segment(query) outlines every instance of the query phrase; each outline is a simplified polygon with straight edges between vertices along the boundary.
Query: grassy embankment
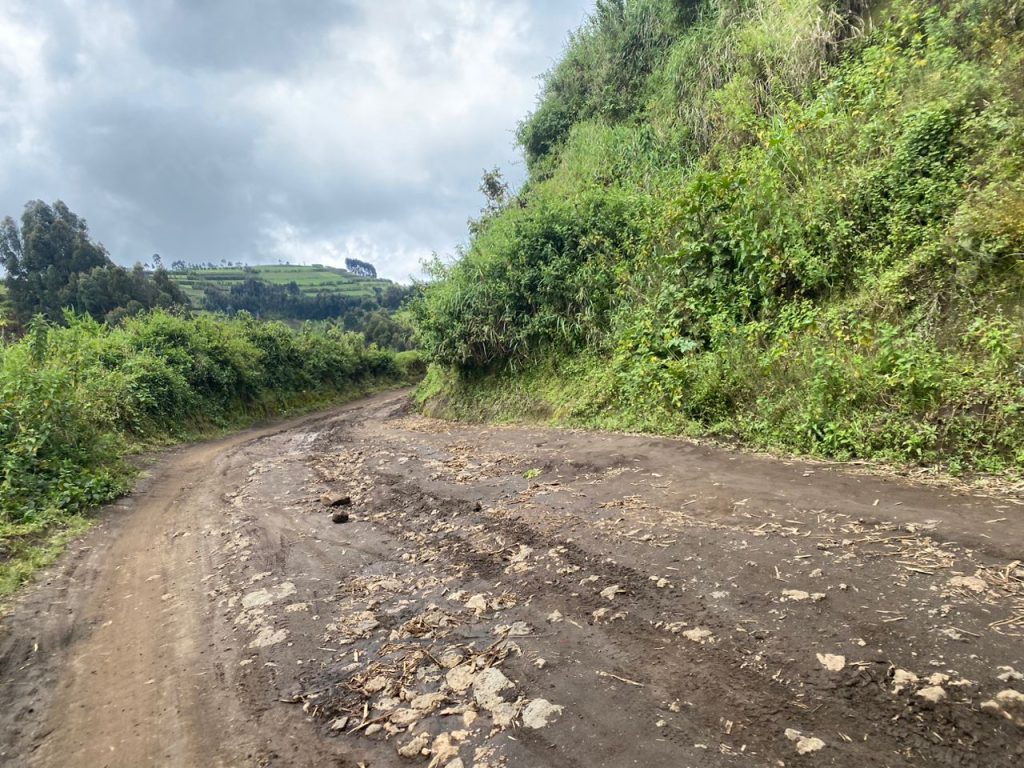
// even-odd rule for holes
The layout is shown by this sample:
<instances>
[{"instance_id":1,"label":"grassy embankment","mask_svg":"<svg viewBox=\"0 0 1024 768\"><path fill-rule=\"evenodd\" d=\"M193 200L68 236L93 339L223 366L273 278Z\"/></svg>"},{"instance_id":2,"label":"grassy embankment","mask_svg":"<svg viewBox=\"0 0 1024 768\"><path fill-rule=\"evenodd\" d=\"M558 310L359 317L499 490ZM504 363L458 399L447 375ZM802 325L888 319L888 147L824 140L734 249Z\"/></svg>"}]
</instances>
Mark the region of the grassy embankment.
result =
<instances>
[{"instance_id":1,"label":"grassy embankment","mask_svg":"<svg viewBox=\"0 0 1024 768\"><path fill-rule=\"evenodd\" d=\"M409 382L417 373L416 353L394 353L366 346L361 335L308 326L296 333L281 323L264 323L242 316L231 320L204 314L193 319L157 311L127 319L119 328L71 317L67 328L38 323L20 341L0 345L0 597L10 592L40 566L50 561L70 538L89 526L88 511L126 492L134 474L124 457L143 448L206 436L248 425L262 418L306 410L350 399L383 387Z\"/></svg>"},{"instance_id":2,"label":"grassy embankment","mask_svg":"<svg viewBox=\"0 0 1024 768\"><path fill-rule=\"evenodd\" d=\"M562 424L729 438L758 447L844 459L861 458L941 467L949 471L1015 472L1024 464L1024 5L993 0L893 0L883 3L813 0L711 0L692 2L603 0L549 74L537 109L519 128L531 174L511 205L481 221L464 255L452 265L435 265L435 280L416 309L420 342L434 363L419 398L438 412L470 419L540 419Z\"/></svg>"}]
</instances>

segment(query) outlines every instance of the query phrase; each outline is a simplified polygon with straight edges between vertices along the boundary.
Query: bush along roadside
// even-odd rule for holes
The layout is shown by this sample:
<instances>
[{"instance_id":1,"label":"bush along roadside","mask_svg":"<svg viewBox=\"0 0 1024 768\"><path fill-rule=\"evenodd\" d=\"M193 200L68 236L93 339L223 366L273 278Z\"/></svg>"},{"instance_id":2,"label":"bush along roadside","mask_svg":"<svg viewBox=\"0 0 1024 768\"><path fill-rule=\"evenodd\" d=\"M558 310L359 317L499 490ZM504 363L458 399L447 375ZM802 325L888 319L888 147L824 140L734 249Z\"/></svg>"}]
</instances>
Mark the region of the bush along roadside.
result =
<instances>
[{"instance_id":1,"label":"bush along roadside","mask_svg":"<svg viewBox=\"0 0 1024 768\"><path fill-rule=\"evenodd\" d=\"M36 321L22 340L0 345L0 596L10 592L37 567L54 556L68 536L85 528L87 511L128 491L134 473L124 457L147 446L199 437L246 425L265 417L314 408L358 396L379 388L411 382L422 373L423 363L415 352L395 353L366 345L362 335L310 324L295 332L282 323L265 323L244 315L229 319L207 315L189 318L157 310L112 327L87 318L68 316L64 327Z\"/></svg>"},{"instance_id":2,"label":"bush along roadside","mask_svg":"<svg viewBox=\"0 0 1024 768\"><path fill-rule=\"evenodd\" d=\"M786 452L942 467L954 472L1024 471L1024 13L1020 4L994 0L894 0L883 4L841 0L601 1L547 77L537 110L519 126L530 177L516 195L501 196L471 228L471 241L453 262L431 264L433 279L413 307L420 345L435 367L420 393L444 412L671 433L714 435Z\"/></svg>"}]
</instances>

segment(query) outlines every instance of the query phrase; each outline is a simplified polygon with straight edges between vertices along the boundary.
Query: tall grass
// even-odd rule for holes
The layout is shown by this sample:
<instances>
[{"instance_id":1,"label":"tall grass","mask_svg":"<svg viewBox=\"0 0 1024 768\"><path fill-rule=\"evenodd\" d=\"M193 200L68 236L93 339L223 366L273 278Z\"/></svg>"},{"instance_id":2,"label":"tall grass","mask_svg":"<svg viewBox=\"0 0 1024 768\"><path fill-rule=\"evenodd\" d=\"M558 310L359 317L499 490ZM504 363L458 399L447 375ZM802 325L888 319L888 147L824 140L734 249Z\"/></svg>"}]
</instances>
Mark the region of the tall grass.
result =
<instances>
[{"instance_id":1,"label":"tall grass","mask_svg":"<svg viewBox=\"0 0 1024 768\"><path fill-rule=\"evenodd\" d=\"M992 0L894 0L880 5L838 0L708 0L691 3L604 2L548 76L541 102L519 131L532 173L517 199L477 234L462 257L441 269L415 311L422 338L457 411L459 398L487 399L486 390L518 380L540 380L554 411L587 421L669 431L728 434L754 443L842 458L866 457L996 471L1024 465L1024 87L1024 6ZM567 399L552 394L550 373L573 369L599 383L587 390L573 382ZM607 63L619 58L633 65L614 73Z\"/></svg>"}]
</instances>

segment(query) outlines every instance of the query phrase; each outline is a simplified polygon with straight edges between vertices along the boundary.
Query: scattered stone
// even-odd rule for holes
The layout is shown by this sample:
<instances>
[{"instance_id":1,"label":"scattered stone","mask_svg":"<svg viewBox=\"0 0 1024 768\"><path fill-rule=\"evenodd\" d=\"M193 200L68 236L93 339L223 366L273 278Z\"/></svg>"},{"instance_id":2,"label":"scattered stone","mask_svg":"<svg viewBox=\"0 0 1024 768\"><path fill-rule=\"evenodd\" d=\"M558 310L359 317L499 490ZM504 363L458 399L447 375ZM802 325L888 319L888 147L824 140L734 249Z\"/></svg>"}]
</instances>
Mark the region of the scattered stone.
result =
<instances>
[{"instance_id":1,"label":"scattered stone","mask_svg":"<svg viewBox=\"0 0 1024 768\"><path fill-rule=\"evenodd\" d=\"M409 705L414 709L428 712L433 710L443 702L447 698L445 694L438 692L419 695L413 698Z\"/></svg>"},{"instance_id":2,"label":"scattered stone","mask_svg":"<svg viewBox=\"0 0 1024 768\"><path fill-rule=\"evenodd\" d=\"M363 687L364 692L369 694L378 693L388 687L389 681L387 677L383 675L377 675L367 681Z\"/></svg>"},{"instance_id":3,"label":"scattered stone","mask_svg":"<svg viewBox=\"0 0 1024 768\"><path fill-rule=\"evenodd\" d=\"M826 746L825 742L819 738L815 737L802 737L797 741L796 746L797 753L801 755L816 752L822 749Z\"/></svg>"},{"instance_id":4,"label":"scattered stone","mask_svg":"<svg viewBox=\"0 0 1024 768\"><path fill-rule=\"evenodd\" d=\"M532 635L532 628L524 621L517 621L509 625L499 625L494 628L493 634L498 635L505 635L511 637L522 637Z\"/></svg>"},{"instance_id":5,"label":"scattered stone","mask_svg":"<svg viewBox=\"0 0 1024 768\"><path fill-rule=\"evenodd\" d=\"M263 627L256 636L249 644L249 648L259 648L266 647L280 643L287 639L289 635L289 631L283 628L275 630L271 627Z\"/></svg>"},{"instance_id":6,"label":"scattered stone","mask_svg":"<svg viewBox=\"0 0 1024 768\"><path fill-rule=\"evenodd\" d=\"M805 736L800 732L794 729L786 729L785 734L786 738L796 744L796 752L801 755L817 752L826 746L825 742L819 738Z\"/></svg>"},{"instance_id":7,"label":"scattered stone","mask_svg":"<svg viewBox=\"0 0 1024 768\"><path fill-rule=\"evenodd\" d=\"M819 654L815 654L819 663L829 671L834 672L842 671L846 664L845 656L832 654Z\"/></svg>"},{"instance_id":8,"label":"scattered stone","mask_svg":"<svg viewBox=\"0 0 1024 768\"><path fill-rule=\"evenodd\" d=\"M391 722L400 727L407 727L412 725L422 718L424 714L423 712L408 708L398 708L393 710L389 718Z\"/></svg>"},{"instance_id":9,"label":"scattered stone","mask_svg":"<svg viewBox=\"0 0 1024 768\"><path fill-rule=\"evenodd\" d=\"M801 590L786 589L782 591L782 601L811 601L816 602L825 599L826 595L823 593L811 593Z\"/></svg>"},{"instance_id":10,"label":"scattered stone","mask_svg":"<svg viewBox=\"0 0 1024 768\"><path fill-rule=\"evenodd\" d=\"M538 669L542 669L546 666L547 662L544 658L538 658L533 661L533 665Z\"/></svg>"},{"instance_id":11,"label":"scattered stone","mask_svg":"<svg viewBox=\"0 0 1024 768\"><path fill-rule=\"evenodd\" d=\"M397 751L400 756L411 759L418 757L427 749L430 743L430 735L426 731L416 736L404 745L398 746Z\"/></svg>"},{"instance_id":12,"label":"scattered stone","mask_svg":"<svg viewBox=\"0 0 1024 768\"><path fill-rule=\"evenodd\" d=\"M479 706L486 710L493 711L505 702L501 693L510 688L514 688L514 684L498 669L493 666L480 672L472 683L474 696Z\"/></svg>"},{"instance_id":13,"label":"scattered stone","mask_svg":"<svg viewBox=\"0 0 1024 768\"><path fill-rule=\"evenodd\" d=\"M384 696L376 701L373 706L376 709L383 711L390 711L399 707L403 700L396 696Z\"/></svg>"},{"instance_id":14,"label":"scattered stone","mask_svg":"<svg viewBox=\"0 0 1024 768\"><path fill-rule=\"evenodd\" d=\"M343 524L348 522L350 518L348 512L343 510L338 510L333 513L331 519L334 524Z\"/></svg>"},{"instance_id":15,"label":"scattered stone","mask_svg":"<svg viewBox=\"0 0 1024 768\"><path fill-rule=\"evenodd\" d=\"M340 617L326 627L327 633L333 633L338 636L335 641L341 643L353 642L355 639L366 636L380 625L373 611L357 611Z\"/></svg>"},{"instance_id":16,"label":"scattered stone","mask_svg":"<svg viewBox=\"0 0 1024 768\"><path fill-rule=\"evenodd\" d=\"M558 610L555 610L546 617L546 621L549 623L557 623L562 622L564 617Z\"/></svg>"},{"instance_id":17,"label":"scattered stone","mask_svg":"<svg viewBox=\"0 0 1024 768\"><path fill-rule=\"evenodd\" d=\"M487 610L487 600L485 594L477 594L468 599L465 603L466 607L474 611L478 616Z\"/></svg>"},{"instance_id":18,"label":"scattered stone","mask_svg":"<svg viewBox=\"0 0 1024 768\"><path fill-rule=\"evenodd\" d=\"M600 591L600 596L612 601L616 595L619 594L625 593L625 590L621 588L619 584L615 584Z\"/></svg>"},{"instance_id":19,"label":"scattered stone","mask_svg":"<svg viewBox=\"0 0 1024 768\"><path fill-rule=\"evenodd\" d=\"M325 507L331 508L352 506L351 496L328 492L321 495L320 500Z\"/></svg>"},{"instance_id":20,"label":"scattered stone","mask_svg":"<svg viewBox=\"0 0 1024 768\"><path fill-rule=\"evenodd\" d=\"M246 595L242 597L241 604L244 609L248 609L270 605L275 602L295 594L296 590L294 583L290 582L284 582L277 586L270 588L262 588Z\"/></svg>"},{"instance_id":21,"label":"scattered stone","mask_svg":"<svg viewBox=\"0 0 1024 768\"><path fill-rule=\"evenodd\" d=\"M524 563L533 552L534 549L524 544L520 544L518 552L509 558L509 562L512 564Z\"/></svg>"},{"instance_id":22,"label":"scattered stone","mask_svg":"<svg viewBox=\"0 0 1024 768\"><path fill-rule=\"evenodd\" d=\"M709 642L712 638L712 633L710 630L703 628L695 628L681 632L682 637L694 642L702 644Z\"/></svg>"},{"instance_id":23,"label":"scattered stone","mask_svg":"<svg viewBox=\"0 0 1024 768\"><path fill-rule=\"evenodd\" d=\"M929 686L917 691L916 695L925 701L934 704L941 702L946 699L946 692L942 686L934 685L936 686Z\"/></svg>"},{"instance_id":24,"label":"scattered stone","mask_svg":"<svg viewBox=\"0 0 1024 768\"><path fill-rule=\"evenodd\" d=\"M467 691L473 684L477 676L476 671L472 664L463 664L448 671L445 678L448 685L454 692L461 693Z\"/></svg>"},{"instance_id":25,"label":"scattered stone","mask_svg":"<svg viewBox=\"0 0 1024 768\"><path fill-rule=\"evenodd\" d=\"M1024 727L1024 694L1012 689L1007 689L1000 692L992 699L981 703L980 708L993 714L1004 717L1019 726Z\"/></svg>"},{"instance_id":26,"label":"scattered stone","mask_svg":"<svg viewBox=\"0 0 1024 768\"><path fill-rule=\"evenodd\" d=\"M447 650L440 656L438 660L443 668L448 669L452 669L461 664L464 658L462 651L456 648L452 648Z\"/></svg>"},{"instance_id":27,"label":"scattered stone","mask_svg":"<svg viewBox=\"0 0 1024 768\"><path fill-rule=\"evenodd\" d=\"M489 711L494 723L498 728L506 728L511 726L520 709L519 702L514 703L502 702Z\"/></svg>"},{"instance_id":28,"label":"scattered stone","mask_svg":"<svg viewBox=\"0 0 1024 768\"><path fill-rule=\"evenodd\" d=\"M330 729L333 731L339 731L343 730L347 727L349 720L348 716L344 716L336 719L330 724Z\"/></svg>"},{"instance_id":29,"label":"scattered stone","mask_svg":"<svg viewBox=\"0 0 1024 768\"><path fill-rule=\"evenodd\" d=\"M1020 681L1024 680L1024 675L1016 671L1013 667L1007 666L1001 666L997 668L1000 674L997 675L997 679L1002 682Z\"/></svg>"},{"instance_id":30,"label":"scattered stone","mask_svg":"<svg viewBox=\"0 0 1024 768\"><path fill-rule=\"evenodd\" d=\"M524 727L533 729L537 729L545 727L555 720L563 711L563 707L559 705L555 705L544 699L534 699L528 703L522 713L522 722Z\"/></svg>"},{"instance_id":31,"label":"scattered stone","mask_svg":"<svg viewBox=\"0 0 1024 768\"><path fill-rule=\"evenodd\" d=\"M438 768L443 765L447 765L454 759L458 759L458 746L452 743L453 734L446 733L442 733L435 738L431 746L430 751L432 758L428 768Z\"/></svg>"},{"instance_id":32,"label":"scattered stone","mask_svg":"<svg viewBox=\"0 0 1024 768\"><path fill-rule=\"evenodd\" d=\"M894 673L893 680L893 693L897 694L901 692L906 688L917 684L919 679L917 675L909 671L901 669L897 669Z\"/></svg>"},{"instance_id":33,"label":"scattered stone","mask_svg":"<svg viewBox=\"0 0 1024 768\"><path fill-rule=\"evenodd\" d=\"M949 579L947 583L949 587L958 588L964 588L977 593L985 592L987 588L986 582L982 579L976 576L956 576Z\"/></svg>"}]
</instances>

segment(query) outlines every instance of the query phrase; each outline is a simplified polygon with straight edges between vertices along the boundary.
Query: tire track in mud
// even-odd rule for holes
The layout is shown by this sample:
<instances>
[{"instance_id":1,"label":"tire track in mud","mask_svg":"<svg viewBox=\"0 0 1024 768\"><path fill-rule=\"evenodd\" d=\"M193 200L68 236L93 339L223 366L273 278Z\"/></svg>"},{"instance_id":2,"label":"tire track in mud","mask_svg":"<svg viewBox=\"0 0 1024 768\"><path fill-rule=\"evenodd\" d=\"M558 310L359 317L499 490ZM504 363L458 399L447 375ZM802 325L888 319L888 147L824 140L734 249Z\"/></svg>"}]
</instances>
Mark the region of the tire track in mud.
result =
<instances>
[{"instance_id":1,"label":"tire track in mud","mask_svg":"<svg viewBox=\"0 0 1024 768\"><path fill-rule=\"evenodd\" d=\"M527 766L1009 766L1024 759L1024 728L992 706L999 691L1024 689L1024 648L1011 620L1024 599L1012 557L1024 549L1024 520L1011 516L1006 501L967 496L646 437L455 425L416 416L403 396L385 395L288 425L174 453L139 494L69 555L0 627L0 691L15 691L0 719L0 764L66 764L72 754L82 765L305 765L488 768ZM89 599L96 592L146 601L116 617L126 637L147 637L165 626L186 628L183 643L112 644L106 651L107 686L127 685L138 708L71 713L68 695L50 696L76 684L66 662L94 645L110 616L110 599ZM352 497L350 523L335 526L319 495L328 490ZM181 690L184 707L162 709L157 690ZM114 733L126 734L117 751L103 752ZM116 580L130 571L139 575L130 590Z\"/></svg>"},{"instance_id":2,"label":"tire track in mud","mask_svg":"<svg viewBox=\"0 0 1024 768\"><path fill-rule=\"evenodd\" d=\"M782 732L785 724L802 723L810 733L816 730L813 718L808 722L806 711L779 701L780 694L789 700L793 692L782 683L743 672L749 652L732 640L731 627L692 592L673 592L651 586L651 576L636 569L604 560L569 540L548 536L492 508L477 512L469 501L431 496L396 475L380 475L381 484L388 489L367 503L367 508L401 507L400 522L388 514L371 517L391 534L403 534L410 528L429 531L434 513L451 509L462 518L461 529L471 529L480 541L507 541L511 544L495 554L481 553L461 532L449 530L420 542L441 547L447 567L469 572L484 582L501 581L508 563L506 554L514 546L526 546L536 551L561 548L564 561L579 572L598 577L598 584L624 586L630 612L625 617L601 626L591 616L610 605L593 590L582 591L577 579L531 570L515 589L526 594L545 592L558 596L544 606L587 623L587 635L600 637L579 644L600 646L605 671L652 686L650 676L636 672L657 670L660 676L676 680L675 685L658 685L663 695L656 697L624 687L614 693L620 708L624 697L633 712L643 711L651 725L669 715L663 702L708 696L720 704L712 713L691 712L683 725L667 725L659 735L681 747L692 747L705 735L722 728L722 711L735 713L732 730L739 736L752 729ZM824 693L845 690L848 695L827 702L821 721L850 720L866 707L887 713L880 723L901 712L884 691L884 675L865 676L862 669L848 671L842 680L824 680ZM686 617L686 625L709 629L717 642L710 646L679 644L651 628L665 622L665 616ZM774 749L775 744L754 739L746 744L721 742L730 750L777 760L790 756ZM871 732L872 745L865 756L878 754L879 740L889 736L883 750L896 752L904 734L892 729ZM918 749L934 746L929 743L918 743ZM800 681L801 686L813 686L813 681ZM523 617L536 619L537 611ZM512 609L512 619L520 614Z\"/></svg>"},{"instance_id":3,"label":"tire track in mud","mask_svg":"<svg viewBox=\"0 0 1024 768\"><path fill-rule=\"evenodd\" d=\"M1006 754L1021 748L1013 728L994 733L989 715L956 704L923 706L893 697L888 689L894 667L884 655L864 653L866 659L834 676L822 670L784 682L749 670L749 660L756 652L735 641L729 620L707 606L703 597L688 591L668 593L650 586L651 574L616 563L600 562L600 557L562 537L543 534L506 513L498 514L494 509L476 510L464 500L431 495L399 473L379 473L376 480L388 490L368 503L369 508L389 507L403 501L402 522L387 529L398 534L427 512L452 506L471 519L461 527L484 537L473 525L483 525L487 538L502 539L537 550L562 546L570 561L583 572L598 574L602 584L614 583L629 588L630 614L611 628L601 628L604 656L614 657L621 672L653 665L664 675L684 680L690 697L714 700L716 707L698 717L698 732L710 733L726 723L730 734L747 732L746 752L777 760L794 759L777 733L798 723L809 733L845 722L855 723L864 731L862 739L847 741L846 757L871 763L886 753L885 764L907 764L923 758L934 764L971 764L983 742ZM520 590L573 595L571 615L581 617L607 606L592 594L572 592L579 587L570 578L528 575ZM669 614L686 617L689 624L709 628L717 642L714 646L675 645L666 653L665 639L651 628ZM482 559L460 534L447 533L461 543L447 546L446 557L473 567L484 580L501 578L505 561L495 554ZM811 605L800 608L817 614L810 621L821 621L828 613ZM813 695L805 703L783 700L809 692ZM736 750L734 746L723 741L717 746L725 753ZM646 701L652 713L665 711L655 702ZM744 639L758 639L758 632L743 631ZM732 712L737 719L730 722L721 712ZM867 711L876 715L866 723L862 714ZM756 609L755 600L745 599L746 607ZM408 499L420 497L421 503L409 506ZM953 736L949 744L937 733ZM761 662L762 670L775 660ZM770 736L759 741L758 732Z\"/></svg>"}]
</instances>

